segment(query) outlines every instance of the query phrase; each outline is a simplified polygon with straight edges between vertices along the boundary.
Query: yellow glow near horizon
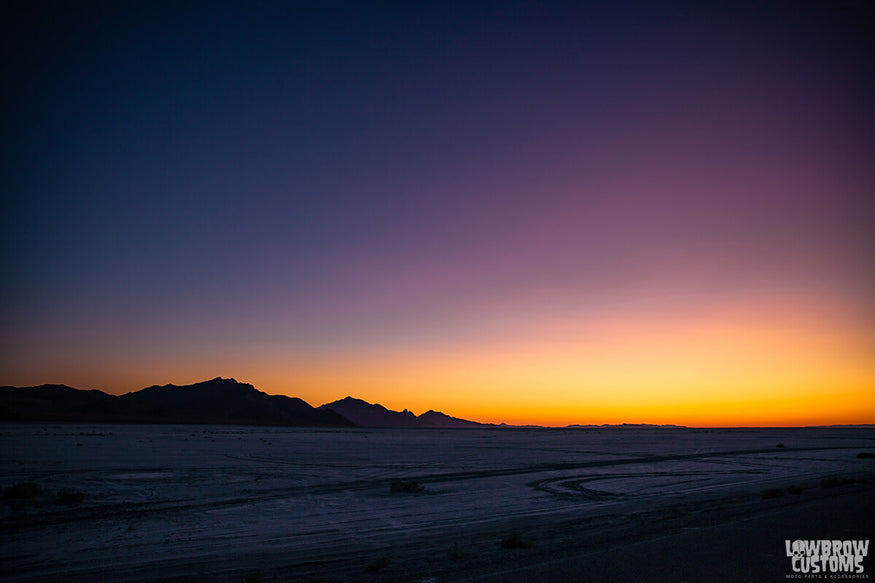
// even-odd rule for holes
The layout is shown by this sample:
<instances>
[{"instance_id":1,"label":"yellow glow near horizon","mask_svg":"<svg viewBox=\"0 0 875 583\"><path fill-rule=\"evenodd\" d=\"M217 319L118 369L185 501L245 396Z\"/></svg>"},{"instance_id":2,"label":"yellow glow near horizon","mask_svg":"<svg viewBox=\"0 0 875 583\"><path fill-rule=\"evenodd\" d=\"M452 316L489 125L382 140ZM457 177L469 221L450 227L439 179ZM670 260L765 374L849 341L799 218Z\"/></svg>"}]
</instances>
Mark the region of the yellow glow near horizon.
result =
<instances>
[{"instance_id":1,"label":"yellow glow near horizon","mask_svg":"<svg viewBox=\"0 0 875 583\"><path fill-rule=\"evenodd\" d=\"M849 331L810 317L777 321L773 313L768 325L757 325L758 314L726 313L703 319L664 319L641 323L624 320L578 323L578 328L563 321L561 330L481 344L455 345L427 351L401 349L328 359L321 357L289 363L282 391L320 402L352 395L393 408L408 408L418 413L433 407L453 415L482 421L549 425L619 423L671 423L691 425L792 425L875 422L875 366L871 341L864 330Z\"/></svg>"},{"instance_id":2,"label":"yellow glow near horizon","mask_svg":"<svg viewBox=\"0 0 875 583\"><path fill-rule=\"evenodd\" d=\"M622 311L581 318L559 313L550 319L513 317L511 326L471 339L460 335L429 344L396 342L309 352L268 343L243 350L213 351L198 359L189 354L162 361L160 368L146 360L115 361L115 368L102 367L100 379L83 374L62 377L61 381L83 388L125 387L117 393L162 383L189 384L217 376L232 376L265 392L299 397L316 406L350 395L394 409L409 409L418 414L432 408L459 417L485 422L561 426L570 424L647 423L705 426L752 426L875 423L875 343L868 320L857 313L826 310L788 303L680 311L671 313Z\"/></svg>"}]
</instances>

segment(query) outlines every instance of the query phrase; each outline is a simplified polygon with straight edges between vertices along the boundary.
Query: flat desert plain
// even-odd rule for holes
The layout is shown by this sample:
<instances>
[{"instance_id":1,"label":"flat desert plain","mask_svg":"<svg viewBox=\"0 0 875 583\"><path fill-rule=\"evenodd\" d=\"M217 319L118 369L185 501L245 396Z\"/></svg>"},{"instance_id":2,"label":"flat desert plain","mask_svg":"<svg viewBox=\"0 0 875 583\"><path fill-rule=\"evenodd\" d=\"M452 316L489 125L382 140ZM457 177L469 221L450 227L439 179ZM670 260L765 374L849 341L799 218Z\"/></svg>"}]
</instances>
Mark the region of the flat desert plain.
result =
<instances>
[{"instance_id":1,"label":"flat desert plain","mask_svg":"<svg viewBox=\"0 0 875 583\"><path fill-rule=\"evenodd\" d=\"M262 428L230 426L191 426L0 424L0 541L0 578L4 581L406 581L422 583L532 581L785 581L800 578L785 550L785 540L872 540L875 521L875 459L860 454L875 452L875 427L715 429L619 427L604 428L427 430ZM422 491L391 491L395 481L418 484ZM875 560L865 557L863 578L875 573ZM13 487L24 482L38 485L36 491Z\"/></svg>"}]
</instances>

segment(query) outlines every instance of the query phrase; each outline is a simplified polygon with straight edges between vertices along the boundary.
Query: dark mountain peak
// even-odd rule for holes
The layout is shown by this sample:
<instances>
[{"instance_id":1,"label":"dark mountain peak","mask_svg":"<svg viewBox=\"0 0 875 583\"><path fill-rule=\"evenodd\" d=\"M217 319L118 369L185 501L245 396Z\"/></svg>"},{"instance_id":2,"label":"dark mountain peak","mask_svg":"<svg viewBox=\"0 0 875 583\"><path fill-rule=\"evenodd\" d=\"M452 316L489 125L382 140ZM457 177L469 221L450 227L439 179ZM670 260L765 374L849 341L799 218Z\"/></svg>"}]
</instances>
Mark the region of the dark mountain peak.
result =
<instances>
[{"instance_id":1,"label":"dark mountain peak","mask_svg":"<svg viewBox=\"0 0 875 583\"><path fill-rule=\"evenodd\" d=\"M74 388L64 384L44 384L33 388L48 390L78 390Z\"/></svg>"},{"instance_id":2,"label":"dark mountain peak","mask_svg":"<svg viewBox=\"0 0 875 583\"><path fill-rule=\"evenodd\" d=\"M227 388L239 388L250 389L254 388L252 384L238 382L237 379L217 377L213 379L199 382L188 385L183 385L179 386L172 384L163 385L165 386L163 387L185 389L204 389Z\"/></svg>"},{"instance_id":3,"label":"dark mountain peak","mask_svg":"<svg viewBox=\"0 0 875 583\"><path fill-rule=\"evenodd\" d=\"M389 410L382 405L369 403L363 400L349 397L323 405L319 409L333 411L353 422L356 426L367 427L416 427L416 418L409 412L405 414Z\"/></svg>"},{"instance_id":4,"label":"dark mountain peak","mask_svg":"<svg viewBox=\"0 0 875 583\"><path fill-rule=\"evenodd\" d=\"M1 390L28 391L53 392L64 392L77 391L79 390L64 384L43 384L43 385L28 387L22 387L6 386L0 387Z\"/></svg>"},{"instance_id":5,"label":"dark mountain peak","mask_svg":"<svg viewBox=\"0 0 875 583\"><path fill-rule=\"evenodd\" d=\"M164 384L166 385L153 385L141 390L128 393L123 396L134 395L157 394L167 395L173 393L182 393L227 394L253 392L259 392L253 385L246 383L241 383L232 378L225 379L221 377L217 377L209 380L186 385Z\"/></svg>"},{"instance_id":6,"label":"dark mountain peak","mask_svg":"<svg viewBox=\"0 0 875 583\"><path fill-rule=\"evenodd\" d=\"M321 406L320 409L331 409L344 408L349 410L370 411L377 411L391 413L398 413L388 409L382 405L378 404L373 404L361 399L348 396L344 398Z\"/></svg>"},{"instance_id":7,"label":"dark mountain peak","mask_svg":"<svg viewBox=\"0 0 875 583\"><path fill-rule=\"evenodd\" d=\"M472 427L482 426L481 424L451 417L442 413L431 411L417 416L406 408L401 412L390 410L379 404L372 404L360 399L347 397L321 406L320 409L331 410L341 415L361 427L404 428L431 427L429 428Z\"/></svg>"},{"instance_id":8,"label":"dark mountain peak","mask_svg":"<svg viewBox=\"0 0 875 583\"><path fill-rule=\"evenodd\" d=\"M242 383L233 378L228 378L216 377L216 378L198 383L188 386L195 387L199 386L208 387L230 387L248 389L254 389L254 386L248 383Z\"/></svg>"},{"instance_id":9,"label":"dark mountain peak","mask_svg":"<svg viewBox=\"0 0 875 583\"><path fill-rule=\"evenodd\" d=\"M86 395L90 398L112 397L108 393L95 389L79 389L63 384L43 384L43 385L28 387L22 387L6 386L0 387L0 391L5 391L9 394L15 393L22 394L40 395L43 397L66 397L78 395Z\"/></svg>"},{"instance_id":10,"label":"dark mountain peak","mask_svg":"<svg viewBox=\"0 0 875 583\"><path fill-rule=\"evenodd\" d=\"M105 415L111 410L116 397L98 390L80 390L61 384L46 384L33 387L3 387L0 391L0 404L5 418L24 421L89 421L93 415Z\"/></svg>"},{"instance_id":11,"label":"dark mountain peak","mask_svg":"<svg viewBox=\"0 0 875 583\"><path fill-rule=\"evenodd\" d=\"M366 406L375 406L361 399L355 398L351 396L348 396L336 401L322 406L322 407L326 407L330 405L341 404L347 405Z\"/></svg>"},{"instance_id":12,"label":"dark mountain peak","mask_svg":"<svg viewBox=\"0 0 875 583\"><path fill-rule=\"evenodd\" d=\"M82 391L65 385L43 385L39 387L0 387L0 419L30 421L58 421L136 423L223 424L293 426L420 428L484 427L478 423L452 417L432 409L418 416L406 408L399 412L351 396L314 408L300 398L281 395L269 395L233 378L216 378L187 385L155 385L116 397L97 390Z\"/></svg>"},{"instance_id":13,"label":"dark mountain peak","mask_svg":"<svg viewBox=\"0 0 875 583\"><path fill-rule=\"evenodd\" d=\"M450 416L438 411L430 410L417 417L422 427L433 427L456 428L469 427L467 428L478 427L484 427L485 425L480 423L457 418Z\"/></svg>"},{"instance_id":14,"label":"dark mountain peak","mask_svg":"<svg viewBox=\"0 0 875 583\"><path fill-rule=\"evenodd\" d=\"M336 427L348 427L354 424L335 411L317 410L302 400L281 395L269 395L256 389L250 384L218 377L211 380L187 385L155 385L116 397L99 391L82 391L64 386L35 387L0 391L0 414L3 418L27 421L64 421L130 423L219 424Z\"/></svg>"}]
</instances>

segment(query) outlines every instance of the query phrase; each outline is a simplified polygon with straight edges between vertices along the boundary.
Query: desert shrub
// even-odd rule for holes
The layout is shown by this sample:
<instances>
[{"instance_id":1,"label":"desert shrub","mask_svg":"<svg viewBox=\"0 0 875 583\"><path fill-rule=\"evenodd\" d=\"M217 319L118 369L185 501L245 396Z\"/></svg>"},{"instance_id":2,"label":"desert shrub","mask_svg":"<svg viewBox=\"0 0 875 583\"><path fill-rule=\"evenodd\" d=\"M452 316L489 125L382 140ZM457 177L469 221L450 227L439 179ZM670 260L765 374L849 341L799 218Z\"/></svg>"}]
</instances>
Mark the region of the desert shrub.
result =
<instances>
[{"instance_id":1,"label":"desert shrub","mask_svg":"<svg viewBox=\"0 0 875 583\"><path fill-rule=\"evenodd\" d=\"M857 454L856 458L861 459L875 459L875 453L869 452L861 452Z\"/></svg>"},{"instance_id":2,"label":"desert shrub","mask_svg":"<svg viewBox=\"0 0 875 583\"><path fill-rule=\"evenodd\" d=\"M83 501L85 496L84 493L72 488L63 488L56 493L55 501L60 504L69 504L67 505L77 504Z\"/></svg>"},{"instance_id":3,"label":"desert shrub","mask_svg":"<svg viewBox=\"0 0 875 583\"><path fill-rule=\"evenodd\" d=\"M762 498L767 499L781 497L785 496L785 490L782 488L770 488L762 491Z\"/></svg>"},{"instance_id":4,"label":"desert shrub","mask_svg":"<svg viewBox=\"0 0 875 583\"><path fill-rule=\"evenodd\" d=\"M21 482L13 485L3 491L3 497L9 499L22 499L33 498L43 493L43 488L39 485L33 482Z\"/></svg>"},{"instance_id":5,"label":"desert shrub","mask_svg":"<svg viewBox=\"0 0 875 583\"><path fill-rule=\"evenodd\" d=\"M390 487L390 491L394 493L421 493L425 488L414 481L409 481L395 480Z\"/></svg>"},{"instance_id":6,"label":"desert shrub","mask_svg":"<svg viewBox=\"0 0 875 583\"><path fill-rule=\"evenodd\" d=\"M787 492L791 494L796 495L802 494L803 490L802 488L795 485L792 485L787 488Z\"/></svg>"},{"instance_id":7,"label":"desert shrub","mask_svg":"<svg viewBox=\"0 0 875 583\"><path fill-rule=\"evenodd\" d=\"M507 537L502 540L500 544L502 548L508 549L517 548L528 548L532 546L530 542L522 538L522 536L518 533L513 533Z\"/></svg>"},{"instance_id":8,"label":"desert shrub","mask_svg":"<svg viewBox=\"0 0 875 583\"><path fill-rule=\"evenodd\" d=\"M373 561L368 564L365 570L367 572L376 572L381 570L389 566L389 559L385 557L379 557Z\"/></svg>"}]
</instances>

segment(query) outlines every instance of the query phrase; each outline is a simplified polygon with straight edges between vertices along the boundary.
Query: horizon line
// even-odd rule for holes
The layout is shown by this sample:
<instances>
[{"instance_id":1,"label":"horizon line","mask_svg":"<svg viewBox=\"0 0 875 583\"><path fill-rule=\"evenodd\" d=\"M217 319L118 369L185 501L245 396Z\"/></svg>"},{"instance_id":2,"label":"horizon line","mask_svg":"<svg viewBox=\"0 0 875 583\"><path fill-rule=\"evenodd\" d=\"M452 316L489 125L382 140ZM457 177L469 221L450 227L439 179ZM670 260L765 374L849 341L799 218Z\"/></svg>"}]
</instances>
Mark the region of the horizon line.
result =
<instances>
[{"instance_id":1,"label":"horizon line","mask_svg":"<svg viewBox=\"0 0 875 583\"><path fill-rule=\"evenodd\" d=\"M483 427L461 428L452 429L585 429L612 428L697 429L794 429L817 428L852 428L875 427L875 422L865 423L778 424L708 424L658 423L643 421L636 422L624 421L615 423L579 422L562 424L516 423L485 421L461 417L432 408L419 414L414 413L410 408L404 408L409 412L418 417L430 411L440 413L457 419L477 423ZM218 381L226 381L248 386L267 395L298 399L315 409L349 398L361 401L369 405L382 407L390 412L401 413L378 402L374 402L349 394L345 397L314 406L303 398L285 394L273 394L260 390L252 383L239 381L233 377L217 377L188 384L179 385L172 383L154 384L126 393L112 393L102 389L93 388L83 389L63 383L45 383L27 386L2 385L2 388L27 389L51 386L64 387L79 391L88 391L95 390L113 397L117 397L155 387L186 387ZM4 423L61 424L84 424L75 422L61 421L4 421ZM99 424L137 425L142 423L120 423L88 422ZM377 429L406 429L398 427L373 427ZM420 427L407 429L442 429L436 428ZM172 423L164 424L159 425L178 425ZM200 425L216 425L214 424L196 424Z\"/></svg>"}]
</instances>

